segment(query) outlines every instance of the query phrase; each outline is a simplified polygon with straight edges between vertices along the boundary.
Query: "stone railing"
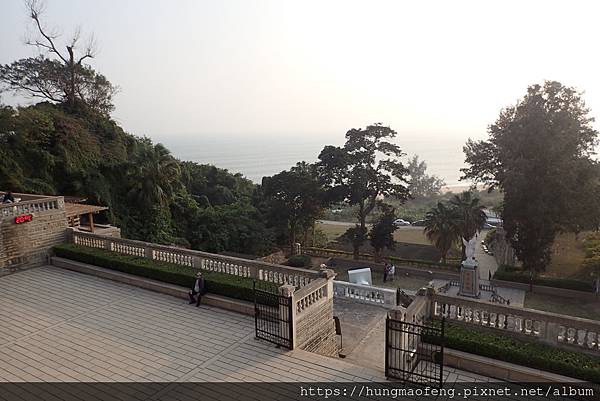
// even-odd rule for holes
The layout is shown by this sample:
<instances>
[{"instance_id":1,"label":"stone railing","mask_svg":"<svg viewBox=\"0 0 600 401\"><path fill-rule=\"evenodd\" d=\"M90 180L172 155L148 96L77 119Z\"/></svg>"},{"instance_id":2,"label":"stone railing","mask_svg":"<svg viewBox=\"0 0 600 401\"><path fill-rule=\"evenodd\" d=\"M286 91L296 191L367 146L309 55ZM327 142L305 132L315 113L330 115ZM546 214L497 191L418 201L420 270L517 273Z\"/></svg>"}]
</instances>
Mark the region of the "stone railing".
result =
<instances>
[{"instance_id":1,"label":"stone railing","mask_svg":"<svg viewBox=\"0 0 600 401\"><path fill-rule=\"evenodd\" d=\"M295 268L263 262L243 259L198 251L132 240L81 232L70 229L71 242L83 246L108 250L118 253L186 266L196 269L201 269L260 280L282 285L292 285L297 288L303 286L320 277L320 272L306 269Z\"/></svg>"},{"instance_id":2,"label":"stone railing","mask_svg":"<svg viewBox=\"0 0 600 401\"><path fill-rule=\"evenodd\" d=\"M294 308L297 315L299 315L318 303L323 299L326 299L329 294L327 293L328 287L328 280L325 278L320 278L314 281L294 292L293 296Z\"/></svg>"},{"instance_id":3,"label":"stone railing","mask_svg":"<svg viewBox=\"0 0 600 401\"><path fill-rule=\"evenodd\" d=\"M339 298L347 299L368 304L372 304L390 307L396 306L396 290L391 289L362 285L341 281L334 281L333 284L334 297Z\"/></svg>"},{"instance_id":4,"label":"stone railing","mask_svg":"<svg viewBox=\"0 0 600 401\"><path fill-rule=\"evenodd\" d=\"M43 197L39 199L30 200L17 202L15 203L0 204L0 218L10 217L10 218L28 214L44 212L49 210L64 209L64 198L59 196L54 197Z\"/></svg>"},{"instance_id":5,"label":"stone railing","mask_svg":"<svg viewBox=\"0 0 600 401\"><path fill-rule=\"evenodd\" d=\"M592 320L572 317L541 311L487 303L435 294L431 296L432 305L431 310L433 317L439 318L444 317L448 320L492 330L506 334L540 341L555 346L566 348L583 350L600 356L600 322Z\"/></svg>"},{"instance_id":6,"label":"stone railing","mask_svg":"<svg viewBox=\"0 0 600 401\"><path fill-rule=\"evenodd\" d=\"M312 281L304 287L297 289L291 293L292 301L292 311L294 322L293 328L294 342L298 348L328 356L337 356L338 349L333 312L333 279L335 275L333 271L325 269L319 272L320 277ZM281 286L280 293L290 293L289 286Z\"/></svg>"}]
</instances>

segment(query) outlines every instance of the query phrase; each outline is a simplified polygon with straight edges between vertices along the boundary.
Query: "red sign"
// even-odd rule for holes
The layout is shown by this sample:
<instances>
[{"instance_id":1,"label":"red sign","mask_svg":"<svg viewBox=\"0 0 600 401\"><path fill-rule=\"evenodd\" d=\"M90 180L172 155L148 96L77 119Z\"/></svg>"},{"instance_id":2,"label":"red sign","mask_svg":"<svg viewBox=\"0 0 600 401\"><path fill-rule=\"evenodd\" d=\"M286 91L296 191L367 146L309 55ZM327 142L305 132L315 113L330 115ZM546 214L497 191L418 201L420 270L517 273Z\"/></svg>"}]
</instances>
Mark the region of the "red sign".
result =
<instances>
[{"instance_id":1,"label":"red sign","mask_svg":"<svg viewBox=\"0 0 600 401\"><path fill-rule=\"evenodd\" d=\"M33 219L33 215L31 214L27 215L25 215L16 217L15 219L15 223L18 224L26 223L27 222L31 222Z\"/></svg>"}]
</instances>

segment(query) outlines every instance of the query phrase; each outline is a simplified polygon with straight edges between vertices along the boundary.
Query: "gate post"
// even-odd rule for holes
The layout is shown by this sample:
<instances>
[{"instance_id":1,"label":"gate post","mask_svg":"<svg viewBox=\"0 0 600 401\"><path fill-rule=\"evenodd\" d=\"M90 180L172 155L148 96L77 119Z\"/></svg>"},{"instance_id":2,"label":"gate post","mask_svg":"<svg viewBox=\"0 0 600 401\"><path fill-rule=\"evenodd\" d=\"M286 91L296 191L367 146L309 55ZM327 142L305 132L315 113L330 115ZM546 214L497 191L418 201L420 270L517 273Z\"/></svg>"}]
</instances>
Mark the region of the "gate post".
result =
<instances>
[{"instance_id":1,"label":"gate post","mask_svg":"<svg viewBox=\"0 0 600 401\"><path fill-rule=\"evenodd\" d=\"M290 343L290 349L294 349L296 342L296 329L295 324L296 312L295 303L293 295L296 287L292 285L283 285L279 287L279 295L286 298L286 302L282 302L280 298L279 307L280 332L282 338L288 338Z\"/></svg>"}]
</instances>

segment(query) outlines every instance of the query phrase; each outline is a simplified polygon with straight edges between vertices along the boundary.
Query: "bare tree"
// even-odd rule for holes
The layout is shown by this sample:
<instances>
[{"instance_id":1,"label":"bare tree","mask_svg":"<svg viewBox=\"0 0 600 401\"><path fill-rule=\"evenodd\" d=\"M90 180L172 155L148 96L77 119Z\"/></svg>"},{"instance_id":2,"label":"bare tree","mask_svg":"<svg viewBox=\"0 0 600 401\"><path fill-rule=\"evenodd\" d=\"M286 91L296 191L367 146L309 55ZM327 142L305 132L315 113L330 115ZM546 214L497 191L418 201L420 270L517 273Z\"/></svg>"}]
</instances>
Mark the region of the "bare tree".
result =
<instances>
[{"instance_id":1,"label":"bare tree","mask_svg":"<svg viewBox=\"0 0 600 401\"><path fill-rule=\"evenodd\" d=\"M0 80L16 91L23 92L30 96L44 98L52 101L65 103L69 109L74 110L80 101L97 110L108 113L112 110L112 96L118 91L104 76L96 72L88 65L84 61L95 57L97 53L97 46L94 36L90 35L84 46L81 45L81 31L80 26L76 29L72 37L64 46L65 51L57 44L61 35L56 28L49 28L45 26L42 20L46 5L40 0L25 0L25 5L29 16L32 20L35 32L26 39L26 44L37 48L40 53L38 57L19 60L9 65L0 65Z\"/></svg>"}]
</instances>

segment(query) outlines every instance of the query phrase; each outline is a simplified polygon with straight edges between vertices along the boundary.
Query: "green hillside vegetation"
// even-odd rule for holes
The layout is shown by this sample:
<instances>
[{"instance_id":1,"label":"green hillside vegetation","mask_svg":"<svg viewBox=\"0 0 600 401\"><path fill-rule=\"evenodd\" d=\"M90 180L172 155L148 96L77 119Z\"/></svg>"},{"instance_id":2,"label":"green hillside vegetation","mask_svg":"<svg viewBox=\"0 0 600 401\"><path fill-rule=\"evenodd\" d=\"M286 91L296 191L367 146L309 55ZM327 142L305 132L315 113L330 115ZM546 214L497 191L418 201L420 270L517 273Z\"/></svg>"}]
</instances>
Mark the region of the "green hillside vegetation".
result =
<instances>
[{"instance_id":1,"label":"green hillside vegetation","mask_svg":"<svg viewBox=\"0 0 600 401\"><path fill-rule=\"evenodd\" d=\"M0 110L0 188L17 192L70 195L85 197L92 203L109 206L111 222L121 227L125 237L169 244L173 243L213 252L226 251L261 254L269 251L272 244L270 233L253 201L257 189L254 184L241 176L212 166L176 160L164 146L153 143L150 139L136 137L125 132L111 118L87 107L75 113L69 112L62 105L43 102L30 107L14 108L5 105Z\"/></svg>"}]
</instances>

